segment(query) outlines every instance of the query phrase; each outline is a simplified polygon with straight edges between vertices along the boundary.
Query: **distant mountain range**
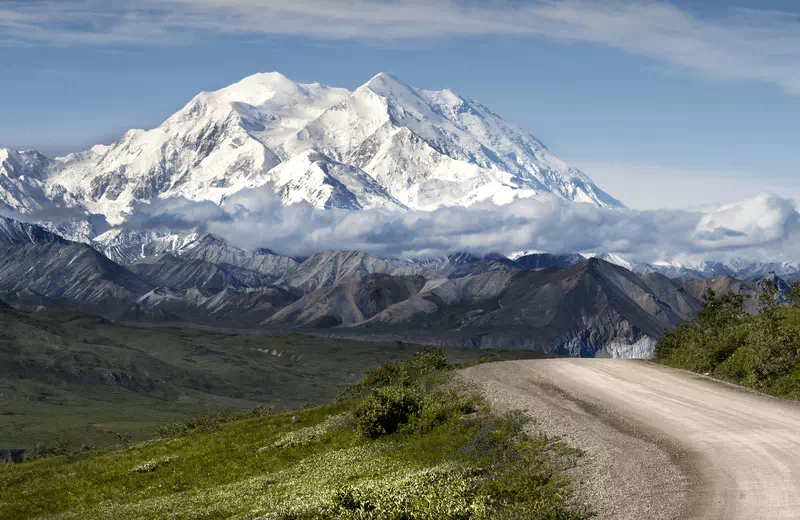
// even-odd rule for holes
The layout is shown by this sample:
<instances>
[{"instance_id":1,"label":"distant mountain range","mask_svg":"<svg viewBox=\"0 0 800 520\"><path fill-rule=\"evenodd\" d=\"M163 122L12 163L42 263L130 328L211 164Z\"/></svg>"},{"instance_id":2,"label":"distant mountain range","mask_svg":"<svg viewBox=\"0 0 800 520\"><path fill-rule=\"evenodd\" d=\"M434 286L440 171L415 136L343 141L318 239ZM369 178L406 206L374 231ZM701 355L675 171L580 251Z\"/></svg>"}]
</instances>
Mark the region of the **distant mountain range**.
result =
<instances>
[{"instance_id":1,"label":"distant mountain range","mask_svg":"<svg viewBox=\"0 0 800 520\"><path fill-rule=\"evenodd\" d=\"M692 266L673 264L635 264L611 252L596 255L532 253L513 256L460 253L433 259L378 258L361 251L326 251L304 258L286 256L267 249L242 250L211 234L140 229L127 220L136 206L177 197L218 204L246 189L266 187L284 204L304 201L319 209L408 211L491 202L502 204L543 193L604 208L625 208L581 172L559 160L544 144L479 103L446 90L428 91L412 88L390 74L379 74L353 92L317 84L298 84L277 73L254 75L219 91L201 93L154 130L130 130L117 142L52 160L35 151L0 150L0 209L39 217L41 226L0 217L0 299L22 310L71 309L95 313L114 320L309 331L321 333L473 347L522 348L573 355L647 356L662 332L695 315L706 287L755 295L764 276L800 278L799 266L740 261ZM72 217L56 225L45 216L58 213Z\"/></svg>"},{"instance_id":2,"label":"distant mountain range","mask_svg":"<svg viewBox=\"0 0 800 520\"><path fill-rule=\"evenodd\" d=\"M136 203L181 196L194 201L220 201L244 189L269 185L285 205L303 200L317 207L354 210L371 208L431 210L443 206L466 206L482 201L502 203L547 192L567 200L587 202L604 207L622 207L621 203L597 187L586 175L556 158L542 143L479 103L446 90L429 91L412 88L393 76L382 72L352 92L322 85L296 83L278 73L257 74L218 91L201 93L154 130L129 130L118 142L52 160L37 152L0 149L0 206L25 214L54 207L67 207L103 217L112 225L122 224ZM87 240L106 230L84 225L69 229L70 238Z\"/></svg>"},{"instance_id":3,"label":"distant mountain range","mask_svg":"<svg viewBox=\"0 0 800 520\"><path fill-rule=\"evenodd\" d=\"M38 152L0 149L0 208L23 214L40 214L43 227L69 240L91 244L121 264L140 257L142 244L169 234L163 231L131 230L129 225L122 226L136 204L175 197L218 203L245 189L269 186L284 204L305 201L319 208L413 210L430 210L445 206L466 206L486 200L500 204L546 192L567 200L614 208L624 206L595 185L586 175L556 158L539 140L504 120L480 103L449 91L418 90L383 72L353 91L320 85L295 83L277 72L253 75L221 90L201 93L155 129L128 131L119 141L51 160ZM800 264L775 264L745 261L688 265L666 263L635 265L617 255L604 254L597 257L643 274L657 272L670 277L710 277L726 275L749 280L774 272L787 277L800 277ZM58 225L47 222L46 214L57 210L73 212L72 218Z\"/></svg>"},{"instance_id":4,"label":"distant mountain range","mask_svg":"<svg viewBox=\"0 0 800 520\"><path fill-rule=\"evenodd\" d=\"M723 275L749 281L753 281L768 276L771 272L789 281L800 281L800 263L794 262L770 262L756 261L740 258L736 258L726 262L712 262L708 261L693 265L676 264L666 263L633 265L633 270L643 275L655 271L671 278L711 278Z\"/></svg>"},{"instance_id":5,"label":"distant mountain range","mask_svg":"<svg viewBox=\"0 0 800 520\"><path fill-rule=\"evenodd\" d=\"M64 309L87 311L116 321L183 324L282 331L300 331L369 339L394 339L406 342L484 348L517 348L580 356L648 357L660 335L696 314L703 293L708 287L720 292L734 291L748 296L748 309L754 313L761 284L741 281L727 275L671 279L657 272L640 274L602 258L536 253L511 259L499 254L476 256L465 253L420 261L375 257L359 251L327 251L304 258L284 256L265 249L249 251L240 249L211 234L173 234L112 230L98 237L92 245L69 241L37 225L0 217L0 299L21 310Z\"/></svg>"}]
</instances>

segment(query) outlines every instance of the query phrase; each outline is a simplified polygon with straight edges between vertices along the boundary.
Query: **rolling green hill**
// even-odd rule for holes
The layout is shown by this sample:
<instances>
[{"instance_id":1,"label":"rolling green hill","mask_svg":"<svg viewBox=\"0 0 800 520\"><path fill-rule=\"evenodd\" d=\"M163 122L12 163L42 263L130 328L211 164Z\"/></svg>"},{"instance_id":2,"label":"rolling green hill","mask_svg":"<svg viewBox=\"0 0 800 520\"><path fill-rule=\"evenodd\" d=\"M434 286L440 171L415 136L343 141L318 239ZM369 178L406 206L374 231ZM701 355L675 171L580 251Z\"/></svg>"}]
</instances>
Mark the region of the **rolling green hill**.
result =
<instances>
[{"instance_id":1,"label":"rolling green hill","mask_svg":"<svg viewBox=\"0 0 800 520\"><path fill-rule=\"evenodd\" d=\"M581 453L553 439L526 433L521 415L498 416L450 374L456 366L446 360L442 351L433 349L415 354L412 359L381 366L326 406L275 415L258 410L253 413L223 414L159 428L156 437L148 441L88 450L65 450L64 454L0 468L0 518L81 519L211 519L222 518L274 520L587 520L594 515L573 498L565 469L573 467Z\"/></svg>"},{"instance_id":2,"label":"rolling green hill","mask_svg":"<svg viewBox=\"0 0 800 520\"><path fill-rule=\"evenodd\" d=\"M71 312L24 313L5 308L0 311L0 448L30 448L40 442L48 445L69 440L73 445L118 443L117 434L130 434L134 440L147 438L157 425L230 409L237 412L260 405L290 410L329 401L347 384L358 380L365 371L388 361L409 358L418 347L395 342L372 343L294 335L283 336L211 332L197 329L149 328L120 325L89 315ZM448 355L457 360L477 359L486 352L451 350ZM519 352L513 356L534 355Z\"/></svg>"}]
</instances>

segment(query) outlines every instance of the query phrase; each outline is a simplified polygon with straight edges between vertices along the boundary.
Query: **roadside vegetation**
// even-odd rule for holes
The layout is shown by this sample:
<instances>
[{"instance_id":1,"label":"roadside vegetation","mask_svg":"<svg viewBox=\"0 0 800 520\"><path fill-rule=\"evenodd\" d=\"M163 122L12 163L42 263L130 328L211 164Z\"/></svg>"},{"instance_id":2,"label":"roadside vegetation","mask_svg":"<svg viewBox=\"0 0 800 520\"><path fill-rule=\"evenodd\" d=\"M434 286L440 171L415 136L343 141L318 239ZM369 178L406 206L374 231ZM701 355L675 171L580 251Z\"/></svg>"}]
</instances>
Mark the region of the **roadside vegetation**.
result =
<instances>
[{"instance_id":1,"label":"roadside vegetation","mask_svg":"<svg viewBox=\"0 0 800 520\"><path fill-rule=\"evenodd\" d=\"M655 354L656 360L667 365L712 375L718 378L756 389L773 395L800 400L800 284L793 284L785 305L780 304L775 283L767 282L760 298L760 314L751 316L743 311L744 301L742 296L731 293L719 296L710 290L703 296L703 307L696 320L679 326L675 331L666 334L657 344Z\"/></svg>"},{"instance_id":2,"label":"roadside vegetation","mask_svg":"<svg viewBox=\"0 0 800 520\"><path fill-rule=\"evenodd\" d=\"M238 413L229 412L159 427L151 440L132 444L127 439L112 447L41 451L39 459L0 468L0 518L90 519L95 518L170 518L193 519L227 518L287 520L292 519L442 519L512 519L585 520L594 515L574 502L564 470L574 464L580 454L554 439L524 434L525 421L520 415L493 416L479 397L460 387L452 374L460 366L448 360L440 349L423 349L408 359L387 363L371 371L327 405L279 414L264 408Z\"/></svg>"}]
</instances>

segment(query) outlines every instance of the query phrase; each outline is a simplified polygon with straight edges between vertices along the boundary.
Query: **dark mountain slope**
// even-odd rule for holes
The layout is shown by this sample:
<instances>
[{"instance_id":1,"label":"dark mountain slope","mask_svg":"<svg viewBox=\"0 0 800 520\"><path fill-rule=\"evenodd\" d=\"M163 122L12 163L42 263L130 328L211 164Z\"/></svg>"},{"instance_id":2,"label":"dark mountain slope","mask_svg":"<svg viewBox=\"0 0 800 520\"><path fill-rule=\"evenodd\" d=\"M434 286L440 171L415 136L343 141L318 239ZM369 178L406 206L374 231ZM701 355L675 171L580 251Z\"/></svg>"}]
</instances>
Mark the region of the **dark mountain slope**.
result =
<instances>
[{"instance_id":1,"label":"dark mountain slope","mask_svg":"<svg viewBox=\"0 0 800 520\"><path fill-rule=\"evenodd\" d=\"M567 267L581 263L586 260L579 254L561 254L537 253L522 256L516 259L516 263L520 268L528 270L537 270L555 267Z\"/></svg>"},{"instance_id":2,"label":"dark mountain slope","mask_svg":"<svg viewBox=\"0 0 800 520\"><path fill-rule=\"evenodd\" d=\"M347 280L339 282L331 287L325 287L309 293L296 302L283 309L263 323L268 326L325 327L364 321L394 304L404 301L418 293L425 284L425 279L420 276L406 277L395 277L384 274L371 274L359 280Z\"/></svg>"},{"instance_id":3,"label":"dark mountain slope","mask_svg":"<svg viewBox=\"0 0 800 520\"><path fill-rule=\"evenodd\" d=\"M0 291L5 293L34 292L51 299L70 300L78 304L101 305L106 298L129 303L153 288L151 283L112 261L85 244L66 242L50 242L48 243L12 244L0 244Z\"/></svg>"},{"instance_id":4,"label":"dark mountain slope","mask_svg":"<svg viewBox=\"0 0 800 520\"><path fill-rule=\"evenodd\" d=\"M71 308L112 315L123 310L139 297L152 289L154 285L129 270L115 263L86 244L67 241L39 226L0 217L0 292L7 303L24 308Z\"/></svg>"},{"instance_id":5,"label":"dark mountain slope","mask_svg":"<svg viewBox=\"0 0 800 520\"><path fill-rule=\"evenodd\" d=\"M167 287L180 291L195 288L205 295L211 295L230 287L240 289L251 287L260 287L268 284L269 276L248 269L232 267L228 268L199 259L179 257L166 253L156 257L142 259L130 266L130 270L160 286Z\"/></svg>"},{"instance_id":6,"label":"dark mountain slope","mask_svg":"<svg viewBox=\"0 0 800 520\"><path fill-rule=\"evenodd\" d=\"M689 318L684 309L670 307L668 301L681 301L688 298L672 285L654 291L639 277L621 267L599 260L593 259L568 268L533 271L513 271L488 273L429 285L416 296L390 307L369 320L352 326L348 329L400 335L411 340L487 348L502 345L507 348L523 348L563 354L587 356L619 354L626 350L639 355L649 353L655 341L664 331Z\"/></svg>"},{"instance_id":7,"label":"dark mountain slope","mask_svg":"<svg viewBox=\"0 0 800 520\"><path fill-rule=\"evenodd\" d=\"M158 313L163 317L163 321L185 321L228 328L255 327L274 314L297 300L302 294L277 287L249 288L243 289L229 286L213 295L205 295L199 290L194 288L182 292L160 287L144 295L136 304L137 312L126 317L132 321L146 321L147 313L152 314Z\"/></svg>"},{"instance_id":8,"label":"dark mountain slope","mask_svg":"<svg viewBox=\"0 0 800 520\"><path fill-rule=\"evenodd\" d=\"M699 300L708 289L712 289L717 295L725 294L731 291L737 294L742 294L745 298L745 311L751 314L758 313L758 298L759 290L756 285L744 282L727 275L723 275L710 278L680 278L671 280L674 284L684 290L693 297Z\"/></svg>"}]
</instances>

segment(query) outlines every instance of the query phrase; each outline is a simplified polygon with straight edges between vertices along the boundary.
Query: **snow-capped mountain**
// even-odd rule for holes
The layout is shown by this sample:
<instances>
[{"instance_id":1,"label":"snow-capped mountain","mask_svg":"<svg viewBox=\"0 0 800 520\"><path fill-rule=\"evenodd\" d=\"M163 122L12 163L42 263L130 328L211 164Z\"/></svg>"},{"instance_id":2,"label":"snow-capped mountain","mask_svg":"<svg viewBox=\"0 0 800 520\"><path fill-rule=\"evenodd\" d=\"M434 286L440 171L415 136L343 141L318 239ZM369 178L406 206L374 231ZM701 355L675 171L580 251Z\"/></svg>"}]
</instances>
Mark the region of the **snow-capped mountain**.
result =
<instances>
[{"instance_id":1,"label":"snow-capped mountain","mask_svg":"<svg viewBox=\"0 0 800 520\"><path fill-rule=\"evenodd\" d=\"M605 253L583 253L582 256L587 259L592 258L596 258L624 268L628 270L633 270L634 266L631 262L624 258L620 255L611 253L603 252Z\"/></svg>"},{"instance_id":2,"label":"snow-capped mountain","mask_svg":"<svg viewBox=\"0 0 800 520\"><path fill-rule=\"evenodd\" d=\"M444 205L466 205L485 200L502 203L544 192L550 192L569 200L589 202L602 206L620 206L619 202L597 188L588 177L557 159L543 144L517 127L508 123L482 105L449 91L428 91L412 88L390 74L381 73L330 108L283 144L278 154L289 158L312 148L334 159L363 169L403 204L414 209L431 210Z\"/></svg>"},{"instance_id":3,"label":"snow-capped mountain","mask_svg":"<svg viewBox=\"0 0 800 520\"><path fill-rule=\"evenodd\" d=\"M142 230L132 230L120 228L114 228L99 235L92 240L92 246L109 258L121 265L129 265L146 256L144 250L145 246L160 241L169 234L165 232ZM171 252L171 249L166 249L157 253L166 252Z\"/></svg>"},{"instance_id":4,"label":"snow-capped mountain","mask_svg":"<svg viewBox=\"0 0 800 520\"><path fill-rule=\"evenodd\" d=\"M154 130L128 130L118 142L52 160L34 152L0 151L0 204L27 214L48 205L75 207L92 214L104 215L111 225L121 224L137 202L149 202L158 198L183 197L191 200L219 202L243 189L270 185L285 204L306 201L319 208L365 209L371 208L431 210L446 205L464 206L483 201L500 203L548 192L567 200L585 202L604 207L621 207L621 203L598 188L586 175L559 160L539 141L476 102L447 90L428 91L412 88L393 76L382 72L354 91L320 85L296 83L278 73L257 74L219 91L201 93Z\"/></svg>"},{"instance_id":5,"label":"snow-capped mountain","mask_svg":"<svg viewBox=\"0 0 800 520\"><path fill-rule=\"evenodd\" d=\"M767 262L738 258L734 258L728 261L705 261L697 263L661 262L650 264L640 264L633 266L633 271L642 274L656 272L671 278L711 278L719 276L727 276L745 281L753 281L769 276L771 273L791 281L800 280L800 265L795 262Z\"/></svg>"},{"instance_id":6,"label":"snow-capped mountain","mask_svg":"<svg viewBox=\"0 0 800 520\"><path fill-rule=\"evenodd\" d=\"M43 188L48 172L53 164L52 160L35 151L16 151L5 149L0 149L0 204L6 208L24 213L40 210L47 201Z\"/></svg>"}]
</instances>

